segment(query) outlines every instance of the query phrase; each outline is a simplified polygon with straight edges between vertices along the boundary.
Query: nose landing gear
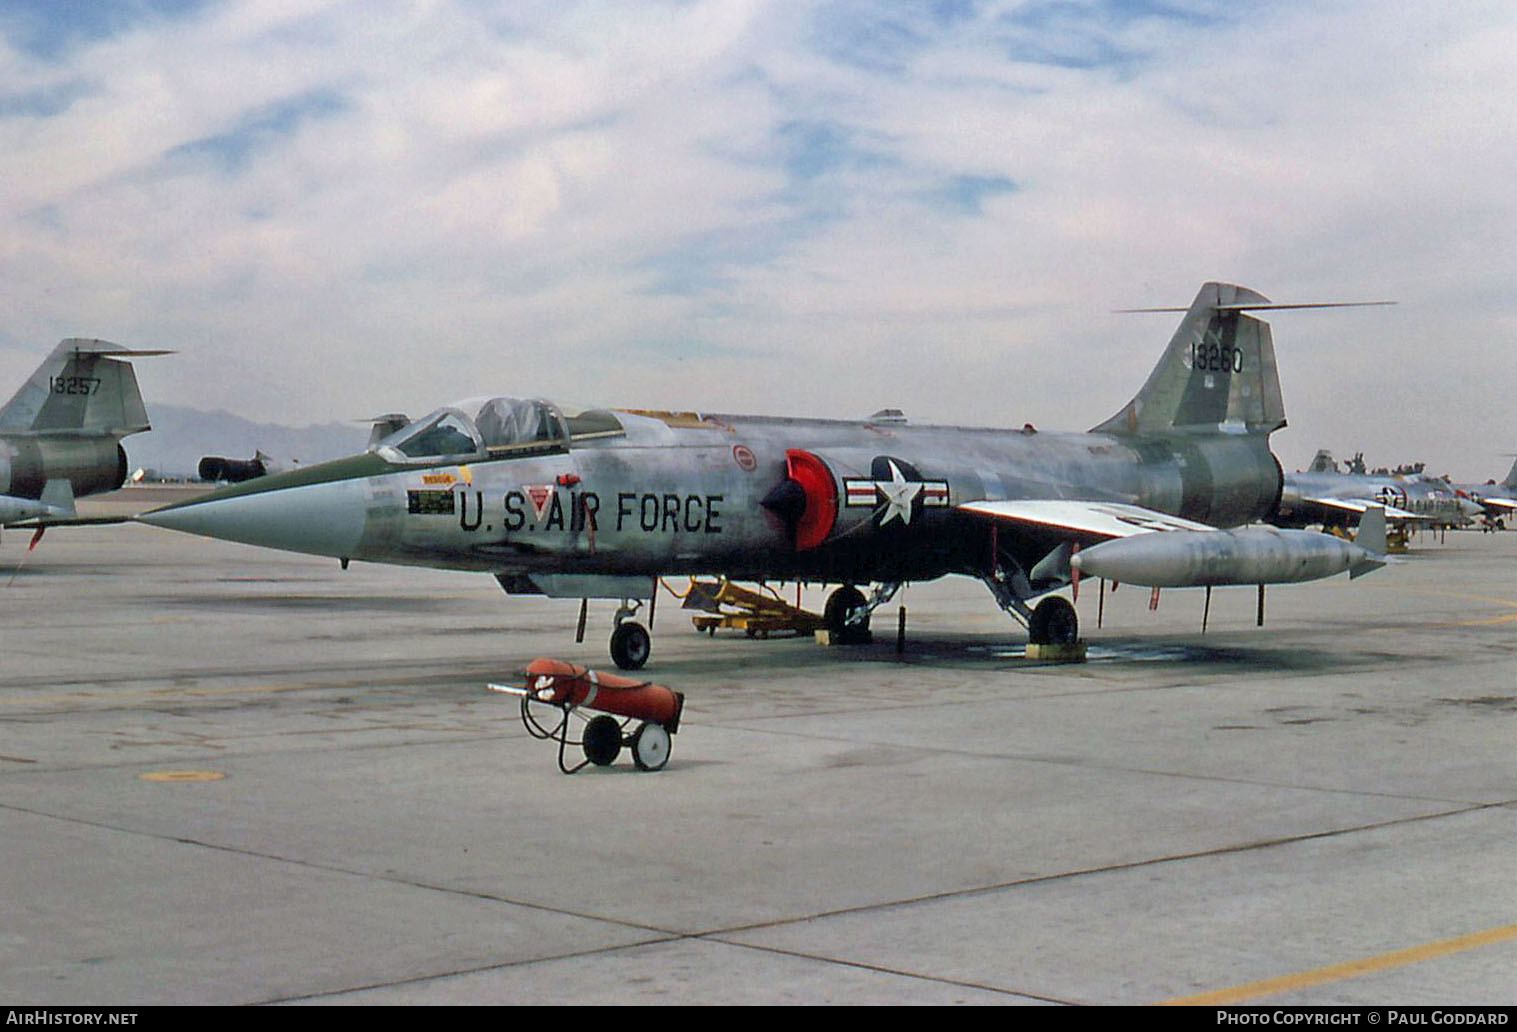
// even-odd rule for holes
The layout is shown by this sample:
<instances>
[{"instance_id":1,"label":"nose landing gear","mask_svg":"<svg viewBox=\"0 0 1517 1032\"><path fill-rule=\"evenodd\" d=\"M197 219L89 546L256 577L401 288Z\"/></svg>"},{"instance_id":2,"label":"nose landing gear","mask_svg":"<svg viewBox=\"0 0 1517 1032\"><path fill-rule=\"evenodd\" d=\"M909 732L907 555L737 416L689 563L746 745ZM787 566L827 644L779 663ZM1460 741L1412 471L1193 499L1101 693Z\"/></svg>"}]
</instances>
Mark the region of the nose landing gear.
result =
<instances>
[{"instance_id":1,"label":"nose landing gear","mask_svg":"<svg viewBox=\"0 0 1517 1032\"><path fill-rule=\"evenodd\" d=\"M640 669L645 665L651 653L651 638L649 632L640 624L634 621L629 620L617 624L610 639L610 655L617 667L626 670Z\"/></svg>"},{"instance_id":2,"label":"nose landing gear","mask_svg":"<svg viewBox=\"0 0 1517 1032\"><path fill-rule=\"evenodd\" d=\"M651 653L651 637L649 631L632 618L641 604L638 600L629 599L623 601L614 618L614 629L610 639L610 656L619 669L634 670L644 667Z\"/></svg>"}]
</instances>

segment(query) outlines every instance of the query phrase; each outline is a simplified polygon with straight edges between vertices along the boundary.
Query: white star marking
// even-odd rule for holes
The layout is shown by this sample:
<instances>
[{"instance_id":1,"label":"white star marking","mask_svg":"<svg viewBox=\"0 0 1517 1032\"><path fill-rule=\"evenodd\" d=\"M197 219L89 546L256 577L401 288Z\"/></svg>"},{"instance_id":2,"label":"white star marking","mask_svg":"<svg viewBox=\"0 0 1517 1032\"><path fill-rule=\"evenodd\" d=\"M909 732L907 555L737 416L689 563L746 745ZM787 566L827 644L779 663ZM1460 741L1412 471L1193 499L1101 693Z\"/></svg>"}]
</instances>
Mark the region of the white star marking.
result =
<instances>
[{"instance_id":1,"label":"white star marking","mask_svg":"<svg viewBox=\"0 0 1517 1032\"><path fill-rule=\"evenodd\" d=\"M877 481L875 486L886 506L885 512L878 522L881 527L885 526L893 519L899 518L904 525L909 525L912 514L912 504L926 485L920 481L911 482L906 480L897 466L893 461L887 460L891 475L889 483Z\"/></svg>"}]
</instances>

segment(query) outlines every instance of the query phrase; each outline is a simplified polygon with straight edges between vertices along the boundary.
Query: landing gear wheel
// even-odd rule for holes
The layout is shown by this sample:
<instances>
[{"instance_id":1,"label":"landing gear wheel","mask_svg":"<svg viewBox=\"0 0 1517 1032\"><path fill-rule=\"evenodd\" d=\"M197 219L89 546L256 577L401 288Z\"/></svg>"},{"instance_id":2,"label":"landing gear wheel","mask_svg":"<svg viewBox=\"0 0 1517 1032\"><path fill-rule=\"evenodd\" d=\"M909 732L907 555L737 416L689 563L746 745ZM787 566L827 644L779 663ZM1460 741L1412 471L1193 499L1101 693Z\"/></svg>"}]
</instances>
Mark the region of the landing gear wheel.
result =
<instances>
[{"instance_id":1,"label":"landing gear wheel","mask_svg":"<svg viewBox=\"0 0 1517 1032\"><path fill-rule=\"evenodd\" d=\"M658 771L668 762L671 746L671 739L669 733L662 725L653 723L643 723L633 737L631 746L634 762L637 768L644 771Z\"/></svg>"},{"instance_id":2,"label":"landing gear wheel","mask_svg":"<svg viewBox=\"0 0 1517 1032\"><path fill-rule=\"evenodd\" d=\"M610 639L610 655L617 667L626 670L633 670L642 668L648 660L651 650L651 640L648 631L636 622L626 621L617 625Z\"/></svg>"},{"instance_id":3,"label":"landing gear wheel","mask_svg":"<svg viewBox=\"0 0 1517 1032\"><path fill-rule=\"evenodd\" d=\"M586 725L582 738L582 746L587 759L598 766L607 766L613 763L619 754L622 744L621 724L618 720L608 715L600 715L591 719Z\"/></svg>"},{"instance_id":4,"label":"landing gear wheel","mask_svg":"<svg viewBox=\"0 0 1517 1032\"><path fill-rule=\"evenodd\" d=\"M1035 608L1028 626L1030 643L1042 645L1051 644L1075 644L1078 640L1078 619L1075 609L1069 601L1059 596L1051 596L1042 600Z\"/></svg>"},{"instance_id":5,"label":"landing gear wheel","mask_svg":"<svg viewBox=\"0 0 1517 1032\"><path fill-rule=\"evenodd\" d=\"M836 589L828 598L824 610L824 625L826 629L840 635L867 633L869 628L869 615L867 611L867 602L862 592L851 584ZM856 623L847 622L849 615L860 609L866 610L863 619Z\"/></svg>"}]
</instances>

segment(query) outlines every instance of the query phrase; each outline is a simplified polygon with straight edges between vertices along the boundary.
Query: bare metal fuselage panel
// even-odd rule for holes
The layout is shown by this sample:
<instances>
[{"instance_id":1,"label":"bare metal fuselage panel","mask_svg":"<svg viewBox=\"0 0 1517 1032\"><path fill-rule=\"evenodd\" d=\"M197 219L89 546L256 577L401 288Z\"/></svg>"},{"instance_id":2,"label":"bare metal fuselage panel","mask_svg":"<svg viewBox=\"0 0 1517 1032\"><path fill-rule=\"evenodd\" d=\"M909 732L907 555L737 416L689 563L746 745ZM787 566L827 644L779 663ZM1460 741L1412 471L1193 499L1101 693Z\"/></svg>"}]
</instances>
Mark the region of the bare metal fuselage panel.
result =
<instances>
[{"instance_id":1,"label":"bare metal fuselage panel","mask_svg":"<svg viewBox=\"0 0 1517 1032\"><path fill-rule=\"evenodd\" d=\"M1060 535L1029 526L1021 535L957 507L975 501L1028 498L1122 502L1223 527L1262 517L1273 507L1279 488L1279 469L1261 436L1212 434L1133 439L1107 434L1074 434L727 416L674 419L617 412L625 432L537 454L439 464L390 463L375 455L243 484L155 517L154 522L191 531L201 515L217 521L217 536L342 558L521 575L542 573L653 576L719 572L737 579L801 579L832 582L928 580L949 573L984 574L997 547L1026 567L1055 545ZM798 550L793 529L766 501L787 475L787 454L799 450L817 458L834 481L835 511L823 541ZM227 514L235 507L247 515L232 528Z\"/></svg>"}]
</instances>

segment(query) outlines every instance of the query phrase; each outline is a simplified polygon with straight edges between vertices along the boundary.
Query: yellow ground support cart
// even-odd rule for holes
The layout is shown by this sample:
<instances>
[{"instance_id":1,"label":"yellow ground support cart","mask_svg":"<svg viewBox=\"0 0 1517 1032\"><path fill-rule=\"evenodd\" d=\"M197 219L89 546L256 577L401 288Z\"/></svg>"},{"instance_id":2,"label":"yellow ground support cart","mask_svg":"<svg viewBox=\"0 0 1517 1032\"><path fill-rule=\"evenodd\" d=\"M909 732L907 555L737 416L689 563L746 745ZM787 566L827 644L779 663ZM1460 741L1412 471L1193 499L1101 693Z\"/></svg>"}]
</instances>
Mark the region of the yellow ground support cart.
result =
<instances>
[{"instance_id":1,"label":"yellow ground support cart","mask_svg":"<svg viewBox=\"0 0 1517 1032\"><path fill-rule=\"evenodd\" d=\"M823 625L823 617L785 601L772 591L768 593L742 588L724 579L717 582L692 581L690 589L684 598L683 608L704 610L702 614L691 616L696 629L714 636L718 629L742 630L749 637L767 638L774 634L814 635Z\"/></svg>"}]
</instances>

